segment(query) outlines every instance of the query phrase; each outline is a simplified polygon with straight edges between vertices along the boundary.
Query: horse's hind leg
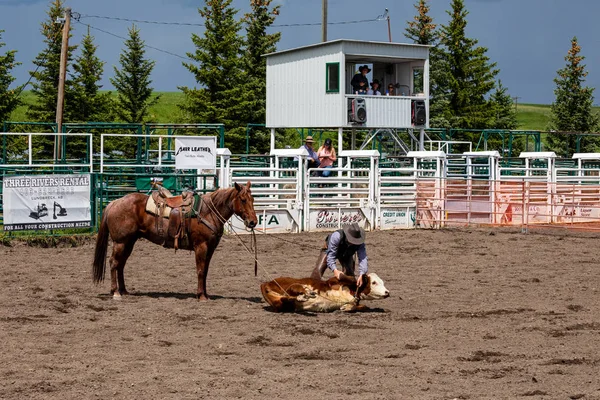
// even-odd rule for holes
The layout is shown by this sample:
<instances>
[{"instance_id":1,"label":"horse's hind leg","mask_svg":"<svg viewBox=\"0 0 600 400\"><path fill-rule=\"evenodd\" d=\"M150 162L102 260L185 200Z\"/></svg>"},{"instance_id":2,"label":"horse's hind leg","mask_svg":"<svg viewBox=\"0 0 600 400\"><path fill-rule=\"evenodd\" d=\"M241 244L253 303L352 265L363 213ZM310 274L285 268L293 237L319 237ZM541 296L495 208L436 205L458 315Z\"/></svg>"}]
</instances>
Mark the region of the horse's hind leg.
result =
<instances>
[{"instance_id":1,"label":"horse's hind leg","mask_svg":"<svg viewBox=\"0 0 600 400\"><path fill-rule=\"evenodd\" d=\"M135 241L124 243L113 243L113 251L110 259L111 275L111 294L114 296L126 295L128 293L126 289L124 278L124 269L126 262L132 251Z\"/></svg>"}]
</instances>

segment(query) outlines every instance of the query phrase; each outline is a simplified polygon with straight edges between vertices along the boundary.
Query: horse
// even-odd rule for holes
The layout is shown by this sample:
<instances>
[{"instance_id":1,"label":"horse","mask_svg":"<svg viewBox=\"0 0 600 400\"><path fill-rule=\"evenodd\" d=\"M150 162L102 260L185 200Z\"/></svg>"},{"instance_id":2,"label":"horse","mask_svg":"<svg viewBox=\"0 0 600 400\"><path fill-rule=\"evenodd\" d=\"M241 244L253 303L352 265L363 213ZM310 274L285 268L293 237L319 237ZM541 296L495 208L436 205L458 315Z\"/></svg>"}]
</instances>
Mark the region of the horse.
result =
<instances>
[{"instance_id":1,"label":"horse","mask_svg":"<svg viewBox=\"0 0 600 400\"><path fill-rule=\"evenodd\" d=\"M109 235L113 242L112 254L110 258L111 294L115 299L127 294L124 278L124 268L137 240L143 238L165 247L177 249L177 245L169 241L165 241L164 233L168 228L169 219L152 215L146 211L146 204L150 196L140 193L131 193L109 203L103 214L96 242L93 266L93 281L97 284L104 280L106 265L106 259ZM258 223L254 207L254 201L250 188L251 184L249 180L245 186L235 183L234 187L219 189L211 193L202 195L193 207L193 217L183 218L183 228L187 237L181 244L180 248L194 251L198 283L196 297L200 300L208 300L206 282L210 261L223 233L224 225L234 214L241 218L247 228L253 229Z\"/></svg>"}]
</instances>

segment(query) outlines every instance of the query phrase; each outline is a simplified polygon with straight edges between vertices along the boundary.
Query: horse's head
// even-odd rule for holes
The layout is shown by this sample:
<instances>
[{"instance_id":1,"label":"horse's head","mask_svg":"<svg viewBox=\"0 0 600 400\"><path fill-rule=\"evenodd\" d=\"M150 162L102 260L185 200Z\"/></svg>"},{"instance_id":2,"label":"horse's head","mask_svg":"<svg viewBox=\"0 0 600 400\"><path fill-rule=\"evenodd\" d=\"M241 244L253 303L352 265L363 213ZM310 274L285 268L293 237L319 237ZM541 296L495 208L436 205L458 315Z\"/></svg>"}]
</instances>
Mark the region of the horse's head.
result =
<instances>
[{"instance_id":1,"label":"horse's head","mask_svg":"<svg viewBox=\"0 0 600 400\"><path fill-rule=\"evenodd\" d=\"M254 200L250 189L251 183L249 180L245 186L235 183L236 192L233 201L233 210L235 214L243 220L246 227L253 229L258 223L256 214L254 208Z\"/></svg>"}]
</instances>

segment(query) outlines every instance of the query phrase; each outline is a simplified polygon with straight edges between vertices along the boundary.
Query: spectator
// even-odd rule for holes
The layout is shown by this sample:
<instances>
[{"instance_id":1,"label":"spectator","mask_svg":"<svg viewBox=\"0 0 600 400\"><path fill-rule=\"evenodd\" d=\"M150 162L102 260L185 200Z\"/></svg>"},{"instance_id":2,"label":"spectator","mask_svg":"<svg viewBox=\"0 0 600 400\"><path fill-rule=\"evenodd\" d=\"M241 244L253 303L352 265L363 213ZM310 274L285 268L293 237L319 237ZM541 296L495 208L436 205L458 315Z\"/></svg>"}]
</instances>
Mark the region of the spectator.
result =
<instances>
[{"instance_id":1,"label":"spectator","mask_svg":"<svg viewBox=\"0 0 600 400\"><path fill-rule=\"evenodd\" d=\"M395 90L394 84L390 83L387 88L386 95L389 96L394 96L396 95Z\"/></svg>"},{"instance_id":2,"label":"spectator","mask_svg":"<svg viewBox=\"0 0 600 400\"><path fill-rule=\"evenodd\" d=\"M369 84L366 75L368 73L372 70L366 65L360 66L358 72L354 75L351 81L351 85L353 89L353 94L366 94ZM366 91L364 93L357 93L362 90Z\"/></svg>"},{"instance_id":3,"label":"spectator","mask_svg":"<svg viewBox=\"0 0 600 400\"><path fill-rule=\"evenodd\" d=\"M374 95L378 96L381 95L381 92L379 91L380 85L379 81L376 79L375 78L371 84L371 90L370 88L367 94L370 95Z\"/></svg>"},{"instance_id":4,"label":"spectator","mask_svg":"<svg viewBox=\"0 0 600 400\"><path fill-rule=\"evenodd\" d=\"M332 140L329 138L327 138L322 146L318 150L317 154L320 162L320 167L329 169L333 168L333 164L336 160L336 154L335 150L332 146ZM332 170L325 170L321 172L322 177L327 177L331 175Z\"/></svg>"},{"instance_id":5,"label":"spectator","mask_svg":"<svg viewBox=\"0 0 600 400\"><path fill-rule=\"evenodd\" d=\"M305 144L300 148L305 148L309 154L307 160L307 167L310 168L318 168L320 165L319 157L313 148L313 142L314 144L313 137L311 136L307 136L305 140Z\"/></svg>"}]
</instances>

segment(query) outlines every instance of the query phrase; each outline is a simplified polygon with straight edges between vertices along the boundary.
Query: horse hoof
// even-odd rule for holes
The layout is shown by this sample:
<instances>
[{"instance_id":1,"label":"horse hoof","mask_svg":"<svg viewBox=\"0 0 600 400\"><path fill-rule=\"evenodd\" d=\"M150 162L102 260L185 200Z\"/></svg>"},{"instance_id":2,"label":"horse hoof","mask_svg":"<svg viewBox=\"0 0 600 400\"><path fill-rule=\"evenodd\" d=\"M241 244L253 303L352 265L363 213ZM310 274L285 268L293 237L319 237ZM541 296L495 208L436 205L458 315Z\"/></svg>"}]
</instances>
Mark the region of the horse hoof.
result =
<instances>
[{"instance_id":1,"label":"horse hoof","mask_svg":"<svg viewBox=\"0 0 600 400\"><path fill-rule=\"evenodd\" d=\"M113 295L113 300L122 300L122 295L120 293L116 292Z\"/></svg>"},{"instance_id":2,"label":"horse hoof","mask_svg":"<svg viewBox=\"0 0 600 400\"><path fill-rule=\"evenodd\" d=\"M197 298L199 301L204 301L209 300L209 297L207 295L201 294L203 295L198 295Z\"/></svg>"}]
</instances>

